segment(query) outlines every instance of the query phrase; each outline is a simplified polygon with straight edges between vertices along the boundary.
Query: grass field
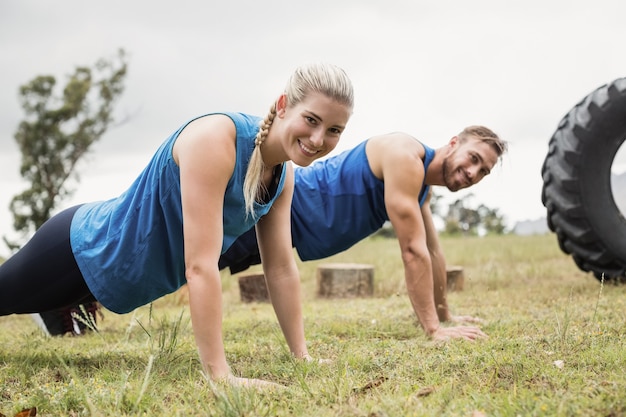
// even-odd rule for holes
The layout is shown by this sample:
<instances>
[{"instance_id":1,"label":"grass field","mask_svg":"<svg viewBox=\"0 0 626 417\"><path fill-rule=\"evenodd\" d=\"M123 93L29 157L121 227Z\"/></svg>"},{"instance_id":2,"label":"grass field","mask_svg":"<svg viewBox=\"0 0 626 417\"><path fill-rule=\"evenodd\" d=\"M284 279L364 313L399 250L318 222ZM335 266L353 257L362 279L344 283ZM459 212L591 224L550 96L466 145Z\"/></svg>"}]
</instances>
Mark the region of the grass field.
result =
<instances>
[{"instance_id":1,"label":"grass field","mask_svg":"<svg viewBox=\"0 0 626 417\"><path fill-rule=\"evenodd\" d=\"M325 300L316 298L315 269L320 262L300 263L304 300L305 326L311 355L332 360L329 364L304 363L292 360L270 304L240 302L236 277L223 274L225 346L230 364L237 375L267 379L286 386L276 390L237 389L208 383L201 374L184 296L173 294L125 316L105 312L98 332L79 337L46 338L27 316L0 317L0 411L10 417L21 409L36 406L39 416L358 416L626 416L626 285L600 284L595 278L578 270L570 258L561 253L553 235L525 237L442 238L448 264L464 266L465 290L448 294L453 313L474 315L484 319L483 329L490 337L476 342L454 341L438 345L425 338L412 312L403 283L403 271L396 240L369 238L345 253L322 262L357 262L375 265L375 294L372 298Z\"/></svg>"}]
</instances>

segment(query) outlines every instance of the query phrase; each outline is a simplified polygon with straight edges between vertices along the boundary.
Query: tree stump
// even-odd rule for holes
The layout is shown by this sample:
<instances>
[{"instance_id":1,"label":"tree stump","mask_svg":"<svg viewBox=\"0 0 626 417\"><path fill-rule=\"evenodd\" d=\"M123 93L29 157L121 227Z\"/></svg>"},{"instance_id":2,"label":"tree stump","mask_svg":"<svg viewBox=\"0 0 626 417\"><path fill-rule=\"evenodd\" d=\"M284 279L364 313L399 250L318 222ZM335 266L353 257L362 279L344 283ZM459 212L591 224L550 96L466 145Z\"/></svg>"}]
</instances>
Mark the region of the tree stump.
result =
<instances>
[{"instance_id":1,"label":"tree stump","mask_svg":"<svg viewBox=\"0 0 626 417\"><path fill-rule=\"evenodd\" d=\"M454 291L462 291L464 286L464 274L462 266L447 266L447 291L453 292Z\"/></svg>"},{"instance_id":2,"label":"tree stump","mask_svg":"<svg viewBox=\"0 0 626 417\"><path fill-rule=\"evenodd\" d=\"M264 275L263 273L253 274L241 275L238 279L239 284L241 301L244 302L269 302L269 295Z\"/></svg>"},{"instance_id":3,"label":"tree stump","mask_svg":"<svg viewBox=\"0 0 626 417\"><path fill-rule=\"evenodd\" d=\"M374 269L373 265L348 263L331 263L318 266L317 270L318 296L328 298L346 298L372 296L373 292Z\"/></svg>"}]
</instances>

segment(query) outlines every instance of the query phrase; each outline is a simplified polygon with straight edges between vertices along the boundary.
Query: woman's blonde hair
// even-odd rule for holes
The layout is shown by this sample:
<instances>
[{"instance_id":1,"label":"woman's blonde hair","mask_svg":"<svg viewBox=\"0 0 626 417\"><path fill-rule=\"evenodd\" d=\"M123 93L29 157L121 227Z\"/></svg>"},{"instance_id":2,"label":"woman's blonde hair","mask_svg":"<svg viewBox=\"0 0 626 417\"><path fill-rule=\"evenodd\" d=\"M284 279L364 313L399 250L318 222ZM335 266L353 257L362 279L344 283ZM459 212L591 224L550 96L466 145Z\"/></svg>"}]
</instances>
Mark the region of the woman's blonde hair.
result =
<instances>
[{"instance_id":1,"label":"woman's blonde hair","mask_svg":"<svg viewBox=\"0 0 626 417\"><path fill-rule=\"evenodd\" d=\"M354 96L352 84L344 70L331 64L321 63L316 63L297 68L288 81L284 91L288 108L294 106L306 98L309 93L320 93L352 109L354 102ZM244 183L244 196L247 215L254 215L254 204L262 190L262 178L264 171L264 165L261 154L260 147L265 140L276 115L276 102L274 102L266 116L261 123L260 128L255 139L255 148L251 156Z\"/></svg>"}]
</instances>

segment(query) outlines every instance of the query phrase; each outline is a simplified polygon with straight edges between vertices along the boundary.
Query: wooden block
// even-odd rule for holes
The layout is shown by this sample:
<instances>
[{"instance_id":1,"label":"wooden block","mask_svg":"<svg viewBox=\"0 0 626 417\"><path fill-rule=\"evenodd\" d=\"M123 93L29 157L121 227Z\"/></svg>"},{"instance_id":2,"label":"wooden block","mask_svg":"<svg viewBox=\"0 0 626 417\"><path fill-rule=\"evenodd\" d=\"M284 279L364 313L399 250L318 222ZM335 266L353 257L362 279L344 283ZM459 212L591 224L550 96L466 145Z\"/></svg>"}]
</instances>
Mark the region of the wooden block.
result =
<instances>
[{"instance_id":1,"label":"wooden block","mask_svg":"<svg viewBox=\"0 0 626 417\"><path fill-rule=\"evenodd\" d=\"M447 266L447 291L453 292L454 291L462 291L464 287L464 275L463 268L459 266Z\"/></svg>"},{"instance_id":2,"label":"wooden block","mask_svg":"<svg viewBox=\"0 0 626 417\"><path fill-rule=\"evenodd\" d=\"M343 263L331 263L319 265L317 269L318 296L328 298L343 298L373 296L374 269L373 265L365 264Z\"/></svg>"},{"instance_id":3,"label":"wooden block","mask_svg":"<svg viewBox=\"0 0 626 417\"><path fill-rule=\"evenodd\" d=\"M239 284L241 301L244 302L269 302L269 295L264 275L263 273L257 273L255 274L251 274L241 275L238 279Z\"/></svg>"}]
</instances>

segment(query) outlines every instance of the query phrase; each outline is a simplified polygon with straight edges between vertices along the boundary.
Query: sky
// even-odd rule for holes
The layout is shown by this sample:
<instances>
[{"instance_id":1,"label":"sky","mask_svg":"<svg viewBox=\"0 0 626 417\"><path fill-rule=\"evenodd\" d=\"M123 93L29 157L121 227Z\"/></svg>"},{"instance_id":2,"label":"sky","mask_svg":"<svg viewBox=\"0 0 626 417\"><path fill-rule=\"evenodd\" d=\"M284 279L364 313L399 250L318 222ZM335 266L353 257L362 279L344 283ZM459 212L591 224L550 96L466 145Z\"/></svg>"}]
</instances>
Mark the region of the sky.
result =
<instances>
[{"instance_id":1,"label":"sky","mask_svg":"<svg viewBox=\"0 0 626 417\"><path fill-rule=\"evenodd\" d=\"M121 47L128 53L129 70L123 95L116 106L115 117L125 121L106 132L77 170L80 176L74 196L62 202L58 210L82 202L112 198L126 189L160 144L173 131L193 116L215 111L240 111L264 116L273 100L281 93L289 75L298 65L318 61L331 62L345 69L355 85L354 114L332 156L374 135L398 131L407 132L433 148L443 146L467 125L487 125L509 143L509 151L491 175L475 187L453 194L439 187L437 191L449 202L472 193L471 203L498 209L509 225L546 216L541 200L541 168L550 139L562 117L582 98L601 85L626 75L626 57L624 53L626 1L535 0L515 1L487 0L319 0L313 3L294 0L246 0L229 2L182 0L174 2L110 0L106 2L86 2L82 0L58 0L54 2L23 0L0 2L0 236L12 236L12 216L8 207L11 198L28 187L19 177L20 154L13 136L24 115L18 99L18 87L41 75L54 75L61 86L76 66L92 66L99 58L112 58ZM619 151L613 166L616 172L626 171L626 152Z\"/></svg>"}]
</instances>

